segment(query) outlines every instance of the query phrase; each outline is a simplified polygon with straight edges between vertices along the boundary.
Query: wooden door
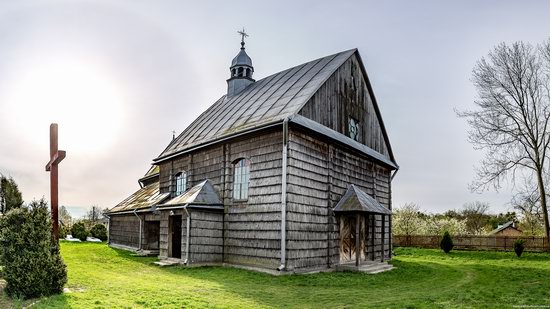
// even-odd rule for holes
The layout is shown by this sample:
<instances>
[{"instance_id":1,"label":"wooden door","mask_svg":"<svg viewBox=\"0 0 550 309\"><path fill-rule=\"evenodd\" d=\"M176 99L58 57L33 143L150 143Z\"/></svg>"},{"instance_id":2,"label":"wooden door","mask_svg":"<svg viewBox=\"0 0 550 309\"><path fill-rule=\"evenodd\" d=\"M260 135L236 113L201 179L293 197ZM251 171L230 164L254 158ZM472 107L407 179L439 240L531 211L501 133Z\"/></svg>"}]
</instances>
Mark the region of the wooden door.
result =
<instances>
[{"instance_id":1,"label":"wooden door","mask_svg":"<svg viewBox=\"0 0 550 309\"><path fill-rule=\"evenodd\" d=\"M171 216L169 223L170 223L169 230L171 238L171 250L169 250L171 253L171 257L176 258L181 258L182 228L182 216L181 215L177 216Z\"/></svg>"},{"instance_id":2,"label":"wooden door","mask_svg":"<svg viewBox=\"0 0 550 309\"><path fill-rule=\"evenodd\" d=\"M350 263L355 261L356 251L356 216L341 216L340 219L340 263Z\"/></svg>"}]
</instances>

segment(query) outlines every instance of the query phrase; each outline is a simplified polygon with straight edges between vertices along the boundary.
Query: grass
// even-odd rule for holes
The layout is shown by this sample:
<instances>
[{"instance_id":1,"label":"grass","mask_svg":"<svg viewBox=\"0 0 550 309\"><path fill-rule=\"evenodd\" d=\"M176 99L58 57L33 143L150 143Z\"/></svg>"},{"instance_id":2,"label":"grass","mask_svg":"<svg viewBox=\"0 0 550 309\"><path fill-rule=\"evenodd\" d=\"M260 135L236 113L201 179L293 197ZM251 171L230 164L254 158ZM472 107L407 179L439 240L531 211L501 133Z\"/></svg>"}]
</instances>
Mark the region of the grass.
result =
<instances>
[{"instance_id":1,"label":"grass","mask_svg":"<svg viewBox=\"0 0 550 309\"><path fill-rule=\"evenodd\" d=\"M62 254L69 270L69 281L67 286L72 292L39 300L32 308L274 308L473 308L510 308L514 306L550 306L550 253L525 253L520 259L510 252L495 252L453 251L447 255L437 250L405 248L397 248L393 263L396 268L392 271L375 275L352 273L323 273L303 275L274 276L239 269L215 267L187 268L180 267L160 268L150 263L156 259L132 257L128 252L111 248L104 244L88 243L61 243ZM0 307L5 308L27 305L31 302L15 302L2 295L0 299Z\"/></svg>"}]
</instances>

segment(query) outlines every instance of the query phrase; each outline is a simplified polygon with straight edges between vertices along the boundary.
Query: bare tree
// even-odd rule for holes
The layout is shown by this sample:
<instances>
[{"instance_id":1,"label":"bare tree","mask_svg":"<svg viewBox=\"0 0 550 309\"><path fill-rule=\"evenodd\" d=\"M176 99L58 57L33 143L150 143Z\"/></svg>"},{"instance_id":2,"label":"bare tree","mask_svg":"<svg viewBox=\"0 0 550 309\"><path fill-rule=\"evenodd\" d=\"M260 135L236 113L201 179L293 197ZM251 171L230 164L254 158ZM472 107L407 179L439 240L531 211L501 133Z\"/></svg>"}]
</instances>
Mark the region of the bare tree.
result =
<instances>
[{"instance_id":1,"label":"bare tree","mask_svg":"<svg viewBox=\"0 0 550 309\"><path fill-rule=\"evenodd\" d=\"M478 235L482 234L483 230L487 225L489 220L488 212L489 208L489 204L484 202L474 201L476 202L466 203L462 209L461 214L465 221L467 233L474 235Z\"/></svg>"},{"instance_id":2,"label":"bare tree","mask_svg":"<svg viewBox=\"0 0 550 309\"><path fill-rule=\"evenodd\" d=\"M502 180L509 179L513 182L517 171L532 173L536 181L543 213L546 237L550 236L546 198L544 175L548 168L547 151L550 141L550 40L536 48L522 42L516 42L510 46L502 43L478 62L473 70L473 82L477 90L478 98L475 102L478 110L458 112L458 116L466 118L470 126L469 139L476 149L486 149L486 155L477 171L477 176L471 187L475 190L486 190L492 185L495 189L500 189Z\"/></svg>"},{"instance_id":3,"label":"bare tree","mask_svg":"<svg viewBox=\"0 0 550 309\"><path fill-rule=\"evenodd\" d=\"M103 212L104 212L99 206L93 205L88 211L86 215L86 220L87 218L92 226L98 223L99 223L99 221L103 216Z\"/></svg>"},{"instance_id":4,"label":"bare tree","mask_svg":"<svg viewBox=\"0 0 550 309\"><path fill-rule=\"evenodd\" d=\"M58 215L61 225L65 227L70 228L72 224L72 219L73 219L69 212L65 206L61 206L59 209L59 215Z\"/></svg>"}]
</instances>

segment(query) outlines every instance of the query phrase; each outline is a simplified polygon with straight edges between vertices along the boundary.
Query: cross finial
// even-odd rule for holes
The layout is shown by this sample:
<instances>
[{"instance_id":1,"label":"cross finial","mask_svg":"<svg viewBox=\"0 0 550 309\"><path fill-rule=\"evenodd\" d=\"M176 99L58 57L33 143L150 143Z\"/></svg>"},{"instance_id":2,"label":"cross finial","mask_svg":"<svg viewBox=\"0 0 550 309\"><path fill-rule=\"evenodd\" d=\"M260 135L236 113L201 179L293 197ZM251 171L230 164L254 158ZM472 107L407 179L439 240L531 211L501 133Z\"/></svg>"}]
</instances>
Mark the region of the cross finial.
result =
<instances>
[{"instance_id":1,"label":"cross finial","mask_svg":"<svg viewBox=\"0 0 550 309\"><path fill-rule=\"evenodd\" d=\"M174 141L176 132L175 130L172 130L172 138Z\"/></svg>"},{"instance_id":2,"label":"cross finial","mask_svg":"<svg viewBox=\"0 0 550 309\"><path fill-rule=\"evenodd\" d=\"M241 48L244 48L245 43L244 41L245 37L246 37L250 36L245 32L244 26L242 30L243 31L237 31L237 33L241 35Z\"/></svg>"}]
</instances>

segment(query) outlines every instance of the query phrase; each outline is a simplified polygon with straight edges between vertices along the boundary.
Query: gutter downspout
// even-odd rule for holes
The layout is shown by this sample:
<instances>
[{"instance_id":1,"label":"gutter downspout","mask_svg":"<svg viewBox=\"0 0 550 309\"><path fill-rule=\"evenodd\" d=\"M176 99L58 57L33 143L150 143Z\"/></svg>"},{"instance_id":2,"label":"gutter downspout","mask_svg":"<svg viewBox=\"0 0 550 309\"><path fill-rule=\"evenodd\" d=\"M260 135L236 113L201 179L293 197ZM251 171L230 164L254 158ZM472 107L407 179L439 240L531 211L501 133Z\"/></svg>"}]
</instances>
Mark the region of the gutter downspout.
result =
<instances>
[{"instance_id":1,"label":"gutter downspout","mask_svg":"<svg viewBox=\"0 0 550 309\"><path fill-rule=\"evenodd\" d=\"M288 117L283 122L283 140L282 163L282 185L281 208L281 257L280 261L281 265L276 269L279 271L284 271L286 268L286 208L287 186L287 166L288 144Z\"/></svg>"},{"instance_id":2,"label":"gutter downspout","mask_svg":"<svg viewBox=\"0 0 550 309\"><path fill-rule=\"evenodd\" d=\"M133 213L139 220L140 223L139 228L139 245L138 250L141 250L142 242L142 220L140 216L136 214L137 210L136 208Z\"/></svg>"},{"instance_id":3,"label":"gutter downspout","mask_svg":"<svg viewBox=\"0 0 550 309\"><path fill-rule=\"evenodd\" d=\"M393 180L395 176L399 170L400 169L396 169L390 179L390 181L394 181Z\"/></svg>"},{"instance_id":4,"label":"gutter downspout","mask_svg":"<svg viewBox=\"0 0 550 309\"><path fill-rule=\"evenodd\" d=\"M190 215L187 209L187 205L183 208L187 215L186 221L187 219L186 226L186 254L184 262L184 265L188 265L189 259L189 250L190 246L189 242L190 238L190 228L191 220Z\"/></svg>"}]
</instances>

